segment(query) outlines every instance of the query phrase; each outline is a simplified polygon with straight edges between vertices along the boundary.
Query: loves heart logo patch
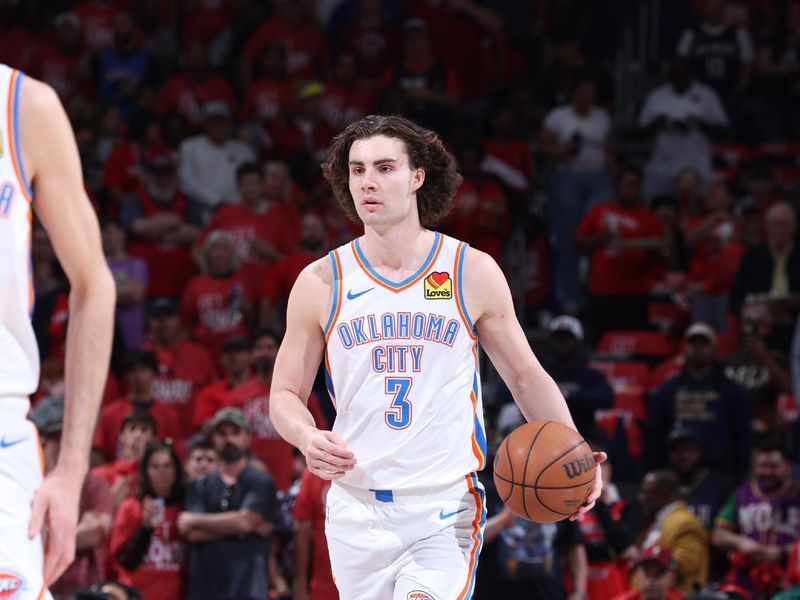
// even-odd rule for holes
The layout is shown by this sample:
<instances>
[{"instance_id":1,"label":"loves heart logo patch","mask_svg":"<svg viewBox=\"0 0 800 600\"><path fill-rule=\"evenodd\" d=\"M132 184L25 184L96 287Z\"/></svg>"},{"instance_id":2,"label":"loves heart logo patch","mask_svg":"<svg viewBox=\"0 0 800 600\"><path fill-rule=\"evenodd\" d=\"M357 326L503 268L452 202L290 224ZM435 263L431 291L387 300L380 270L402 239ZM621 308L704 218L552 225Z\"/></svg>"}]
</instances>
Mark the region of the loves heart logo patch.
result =
<instances>
[{"instance_id":1,"label":"loves heart logo patch","mask_svg":"<svg viewBox=\"0 0 800 600\"><path fill-rule=\"evenodd\" d=\"M452 281L448 272L432 272L424 281L424 289L425 299L431 300L436 299L452 299Z\"/></svg>"},{"instance_id":2,"label":"loves heart logo patch","mask_svg":"<svg viewBox=\"0 0 800 600\"><path fill-rule=\"evenodd\" d=\"M10 571L0 571L0 600L10 600L17 597L24 587L24 579L15 573Z\"/></svg>"}]
</instances>

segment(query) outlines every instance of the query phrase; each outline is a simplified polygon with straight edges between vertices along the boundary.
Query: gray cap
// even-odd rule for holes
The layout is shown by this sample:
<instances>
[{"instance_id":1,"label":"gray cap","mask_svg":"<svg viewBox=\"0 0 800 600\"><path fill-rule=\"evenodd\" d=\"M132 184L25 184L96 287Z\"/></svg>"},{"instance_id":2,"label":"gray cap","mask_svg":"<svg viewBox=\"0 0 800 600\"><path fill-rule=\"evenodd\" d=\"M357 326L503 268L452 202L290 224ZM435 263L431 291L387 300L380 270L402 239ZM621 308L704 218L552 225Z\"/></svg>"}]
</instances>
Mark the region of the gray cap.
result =
<instances>
[{"instance_id":1,"label":"gray cap","mask_svg":"<svg viewBox=\"0 0 800 600\"><path fill-rule=\"evenodd\" d=\"M225 101L219 100L214 100L205 104L203 108L203 114L205 118L231 118L231 109Z\"/></svg>"},{"instance_id":2,"label":"gray cap","mask_svg":"<svg viewBox=\"0 0 800 600\"><path fill-rule=\"evenodd\" d=\"M211 425L212 429L216 429L224 423L230 423L248 431L250 430L248 419L242 410L235 407L224 407L215 414L211 421Z\"/></svg>"},{"instance_id":3,"label":"gray cap","mask_svg":"<svg viewBox=\"0 0 800 600\"><path fill-rule=\"evenodd\" d=\"M28 418L35 424L41 435L46 435L60 432L63 428L64 401L62 396L49 396L42 399L29 413Z\"/></svg>"},{"instance_id":4,"label":"gray cap","mask_svg":"<svg viewBox=\"0 0 800 600\"><path fill-rule=\"evenodd\" d=\"M568 332L579 341L584 340L584 334L582 326L578 319L569 315L563 315L555 318L550 322L549 329L550 333L563 332Z\"/></svg>"}]
</instances>

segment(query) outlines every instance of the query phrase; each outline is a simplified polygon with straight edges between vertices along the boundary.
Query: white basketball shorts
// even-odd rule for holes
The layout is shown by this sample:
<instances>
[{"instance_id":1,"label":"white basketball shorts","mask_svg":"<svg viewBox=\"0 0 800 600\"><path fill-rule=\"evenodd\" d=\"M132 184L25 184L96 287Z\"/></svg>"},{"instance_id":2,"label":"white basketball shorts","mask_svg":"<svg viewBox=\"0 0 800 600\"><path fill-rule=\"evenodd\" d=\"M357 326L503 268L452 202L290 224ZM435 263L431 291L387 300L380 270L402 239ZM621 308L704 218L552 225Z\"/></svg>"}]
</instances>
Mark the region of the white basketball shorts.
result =
<instances>
[{"instance_id":1,"label":"white basketball shorts","mask_svg":"<svg viewBox=\"0 0 800 600\"><path fill-rule=\"evenodd\" d=\"M38 436L35 426L25 418L28 408L28 399L10 398L0 398L0 597L4 600L39 600L52 598L43 585L43 544L40 536L32 540L27 535L33 497L42 481L43 466Z\"/></svg>"},{"instance_id":2,"label":"white basketball shorts","mask_svg":"<svg viewBox=\"0 0 800 600\"><path fill-rule=\"evenodd\" d=\"M359 490L334 481L327 496L326 517L326 531L333 575L341 597L350 600L466 600L472 597L486 516L484 490L474 473L453 484L435 489L398 492L391 490Z\"/></svg>"}]
</instances>

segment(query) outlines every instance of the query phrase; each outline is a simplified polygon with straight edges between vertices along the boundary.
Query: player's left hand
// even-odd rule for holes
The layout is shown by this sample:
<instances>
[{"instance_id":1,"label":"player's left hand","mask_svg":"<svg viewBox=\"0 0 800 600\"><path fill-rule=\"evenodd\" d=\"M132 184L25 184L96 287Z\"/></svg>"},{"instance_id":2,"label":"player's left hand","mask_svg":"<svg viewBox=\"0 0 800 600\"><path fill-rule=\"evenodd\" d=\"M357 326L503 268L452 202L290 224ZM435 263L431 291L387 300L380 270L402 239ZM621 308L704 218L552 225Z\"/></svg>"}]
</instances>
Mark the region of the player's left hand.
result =
<instances>
[{"instance_id":1,"label":"player's left hand","mask_svg":"<svg viewBox=\"0 0 800 600\"><path fill-rule=\"evenodd\" d=\"M576 513L570 516L570 520L574 521L582 515L591 510L602 493L603 484L602 473L600 465L607 460L607 454L604 452L594 452L593 457L596 463L596 469L594 486L591 492L585 501Z\"/></svg>"},{"instance_id":2,"label":"player's left hand","mask_svg":"<svg viewBox=\"0 0 800 600\"><path fill-rule=\"evenodd\" d=\"M27 535L32 539L40 533L44 533L46 550L44 569L44 579L47 585L54 583L59 578L74 559L76 547L76 534L79 510L79 501L83 480L76 481L76 477L60 472L57 467L46 477L34 497L32 505L32 512Z\"/></svg>"}]
</instances>

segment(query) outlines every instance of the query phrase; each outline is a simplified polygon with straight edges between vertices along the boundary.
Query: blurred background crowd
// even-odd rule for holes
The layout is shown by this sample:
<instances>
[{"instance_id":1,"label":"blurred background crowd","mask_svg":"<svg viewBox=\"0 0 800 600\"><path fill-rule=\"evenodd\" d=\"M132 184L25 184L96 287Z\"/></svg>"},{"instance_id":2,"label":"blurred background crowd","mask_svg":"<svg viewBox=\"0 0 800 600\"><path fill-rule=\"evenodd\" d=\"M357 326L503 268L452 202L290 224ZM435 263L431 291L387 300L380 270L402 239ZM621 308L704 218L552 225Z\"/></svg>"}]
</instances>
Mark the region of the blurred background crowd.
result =
<instances>
[{"instance_id":1,"label":"blurred background crowd","mask_svg":"<svg viewBox=\"0 0 800 600\"><path fill-rule=\"evenodd\" d=\"M318 168L335 133L366 113L402 114L438 131L454 154L464 179L442 230L494 256L507 275L521 322L538 357L562 389L582 435L609 454L604 493L594 510L576 522L538 525L513 517L493 493L490 468L482 473L490 508L475 598L671 599L800 597L800 424L796 399L800 394L800 246L797 235L800 183L800 0L141 0L7 0L0 3L0 60L52 85L66 106L80 148L86 188L101 221L104 250L117 283L118 303L113 357L81 506L77 561L52 589L58 598L335 599L323 533L326 484L305 471L302 455L279 438L269 418L269 388L289 291L303 267L360 233L338 207ZM36 299L33 320L42 355L42 379L31 416L40 429L46 468L59 456L68 288L45 232L34 220L31 254ZM489 453L523 418L488 362L482 371ZM309 401L319 427L329 427L336 415L320 378Z\"/></svg>"}]
</instances>

